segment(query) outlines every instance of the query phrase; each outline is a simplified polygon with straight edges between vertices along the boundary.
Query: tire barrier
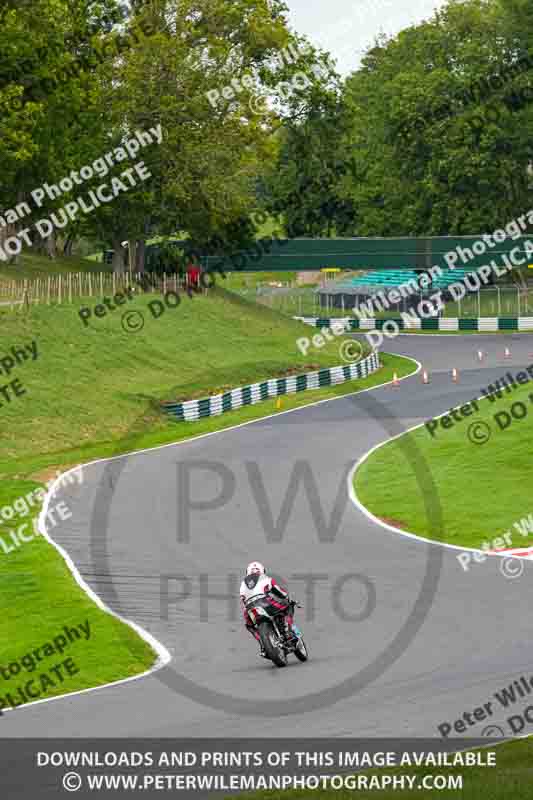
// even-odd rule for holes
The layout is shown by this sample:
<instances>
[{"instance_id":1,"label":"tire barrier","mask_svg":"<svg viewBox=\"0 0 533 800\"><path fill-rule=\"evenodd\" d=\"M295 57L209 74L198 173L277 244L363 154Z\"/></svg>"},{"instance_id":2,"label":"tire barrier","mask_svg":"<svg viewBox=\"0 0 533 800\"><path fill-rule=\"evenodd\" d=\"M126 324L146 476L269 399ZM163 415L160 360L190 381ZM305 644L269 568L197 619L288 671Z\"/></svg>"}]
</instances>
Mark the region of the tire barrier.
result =
<instances>
[{"instance_id":1,"label":"tire barrier","mask_svg":"<svg viewBox=\"0 0 533 800\"><path fill-rule=\"evenodd\" d=\"M478 331L483 332L514 331L533 330L533 317L490 317L468 318L453 318L443 317L413 320L411 324L400 317L368 319L348 318L328 318L294 317L298 320L318 328L328 328L334 323L349 323L349 331L359 331L382 330L385 323L393 321L402 330Z\"/></svg>"},{"instance_id":2,"label":"tire barrier","mask_svg":"<svg viewBox=\"0 0 533 800\"><path fill-rule=\"evenodd\" d=\"M217 416L229 411L248 405L252 405L268 399L280 396L334 385L359 378L364 378L376 371L380 367L378 352L374 352L357 363L329 368L285 378L276 378L234 389L224 393L197 400L193 400L176 403L166 402L161 404L164 411L180 421L196 421L206 417Z\"/></svg>"}]
</instances>

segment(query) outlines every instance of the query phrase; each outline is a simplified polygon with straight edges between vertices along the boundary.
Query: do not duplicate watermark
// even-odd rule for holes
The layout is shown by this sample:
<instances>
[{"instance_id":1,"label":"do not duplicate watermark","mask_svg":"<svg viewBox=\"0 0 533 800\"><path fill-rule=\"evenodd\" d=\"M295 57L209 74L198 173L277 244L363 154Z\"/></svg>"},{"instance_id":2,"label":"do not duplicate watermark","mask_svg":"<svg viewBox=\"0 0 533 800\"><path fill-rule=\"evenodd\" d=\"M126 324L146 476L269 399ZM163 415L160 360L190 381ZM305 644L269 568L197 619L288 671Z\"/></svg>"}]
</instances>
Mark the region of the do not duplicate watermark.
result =
<instances>
[{"instance_id":1,"label":"do not duplicate watermark","mask_svg":"<svg viewBox=\"0 0 533 800\"><path fill-rule=\"evenodd\" d=\"M490 540L483 541L480 549L461 552L456 557L464 572L470 572L473 565L485 563L490 556L500 554L500 572L505 578L514 579L520 577L524 570L524 557L516 557L522 553L521 548L517 548L516 533L521 534L522 540L529 539L533 536L533 514L530 513L527 517L523 517L519 520L513 523L514 532L511 528ZM503 557L502 553L510 552L508 556Z\"/></svg>"},{"instance_id":2,"label":"do not duplicate watermark","mask_svg":"<svg viewBox=\"0 0 533 800\"><path fill-rule=\"evenodd\" d=\"M28 361L35 361L38 356L37 342L34 340L28 345L16 346L12 346L8 352L0 358L0 373L9 376L14 369ZM19 378L16 378L0 386L0 408L16 399L26 395L27 391Z\"/></svg>"},{"instance_id":3,"label":"do not duplicate watermark","mask_svg":"<svg viewBox=\"0 0 533 800\"><path fill-rule=\"evenodd\" d=\"M482 723L487 723L481 732L482 736L494 738L509 736L516 736L525 730L527 725L533 726L533 675L521 675L492 693L487 701L463 711L455 720L449 719L442 722L437 726L440 736L445 739L449 738L454 735L461 736L478 734L477 727ZM519 703L523 700L527 700L529 704L522 708ZM509 710L515 711L519 705L519 711L508 716Z\"/></svg>"},{"instance_id":4,"label":"do not duplicate watermark","mask_svg":"<svg viewBox=\"0 0 533 800\"><path fill-rule=\"evenodd\" d=\"M56 482L63 486L72 484L76 478L79 486L83 481L83 467L80 465L63 477L58 470L55 477L47 481L45 488L40 487L16 498L13 502L0 508L0 526L6 523L11 526L11 530L7 531L0 527L0 553L7 555L15 552L25 544L40 536L39 521L37 517L32 520L26 520L33 509L37 510L44 501L47 493ZM53 527L59 525L59 520L64 521L71 518L72 514L66 502L59 501L47 508L44 518L48 526Z\"/></svg>"},{"instance_id":5,"label":"do not duplicate watermark","mask_svg":"<svg viewBox=\"0 0 533 800\"><path fill-rule=\"evenodd\" d=\"M0 717L5 709L13 709L51 693L68 679L81 671L70 656L48 668L41 666L40 662L55 656L62 657L64 652L79 640L88 641L91 637L91 628L89 620L72 627L66 624L58 634L41 645L30 650L21 657L0 665ZM31 673L31 678L27 679L27 675L22 679L22 673ZM35 673L39 669L44 669L39 674ZM2 681L8 682L7 687ZM21 681L18 685L11 685Z\"/></svg>"},{"instance_id":6,"label":"do not duplicate watermark","mask_svg":"<svg viewBox=\"0 0 533 800\"><path fill-rule=\"evenodd\" d=\"M101 206L113 202L115 198L127 192L152 176L143 160L110 179L110 184L103 184L88 191L88 196L81 195L47 217L40 218L34 225L34 234L38 234L41 240L45 240L56 230L64 228L76 220L80 213L87 215L93 212ZM44 184L31 191L30 195L37 209L41 209L46 198L52 201L72 191L76 185L82 185L96 176L105 177L114 165L130 158L134 158L141 148L163 141L163 132L160 124L148 131L135 131L135 136L124 141L120 146L98 158L90 165L86 165L64 177L56 184ZM24 244L28 247L33 247L32 225L5 239L0 246L0 261L6 261L20 254ZM0 215L0 228L15 224L34 213L28 202L24 201Z\"/></svg>"},{"instance_id":7,"label":"do not duplicate watermark","mask_svg":"<svg viewBox=\"0 0 533 800\"><path fill-rule=\"evenodd\" d=\"M437 431L450 429L467 418L480 411L478 400L486 397L491 405L504 398L518 388L533 381L533 363L518 372L514 376L509 372L504 376L480 390L480 396L459 406L453 407L446 413L427 421L424 426L431 438L436 438ZM520 401L511 406L510 413L503 411L494 415L494 419L497 423L500 430L506 429L511 423L513 419L521 419L527 416L527 407ZM490 427L486 422L476 421L471 424L466 432L470 441L475 444L484 444L490 439ZM532 402L533 393L528 396Z\"/></svg>"},{"instance_id":8,"label":"do not duplicate watermark","mask_svg":"<svg viewBox=\"0 0 533 800\"><path fill-rule=\"evenodd\" d=\"M327 343L335 340L335 338L350 332L350 321L335 320L329 327L323 328L320 333L314 334L311 338L307 337L299 337L296 343L298 349L303 356L307 355L311 347L318 349L322 349ZM342 360L353 365L363 358L364 350L362 344L358 339L351 338L342 340L339 346L339 355Z\"/></svg>"}]
</instances>

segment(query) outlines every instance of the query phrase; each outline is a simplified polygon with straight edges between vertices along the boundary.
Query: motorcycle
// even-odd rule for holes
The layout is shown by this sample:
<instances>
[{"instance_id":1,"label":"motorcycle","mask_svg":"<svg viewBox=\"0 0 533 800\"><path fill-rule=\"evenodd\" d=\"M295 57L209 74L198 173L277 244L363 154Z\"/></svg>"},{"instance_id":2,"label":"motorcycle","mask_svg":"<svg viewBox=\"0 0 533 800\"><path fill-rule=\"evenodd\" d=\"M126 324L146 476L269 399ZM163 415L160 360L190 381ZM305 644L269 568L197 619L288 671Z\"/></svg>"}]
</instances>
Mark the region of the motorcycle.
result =
<instances>
[{"instance_id":1,"label":"motorcycle","mask_svg":"<svg viewBox=\"0 0 533 800\"><path fill-rule=\"evenodd\" d=\"M299 628L293 624L288 640L285 633L285 625L283 619L287 612L287 608L279 608L273 605L268 597L263 596L249 599L246 607L249 617L258 633L266 658L270 659L277 667L287 666L289 653L293 653L299 661L304 662L308 660L308 651ZM296 607L302 607L294 601L290 601L288 607L292 616Z\"/></svg>"}]
</instances>

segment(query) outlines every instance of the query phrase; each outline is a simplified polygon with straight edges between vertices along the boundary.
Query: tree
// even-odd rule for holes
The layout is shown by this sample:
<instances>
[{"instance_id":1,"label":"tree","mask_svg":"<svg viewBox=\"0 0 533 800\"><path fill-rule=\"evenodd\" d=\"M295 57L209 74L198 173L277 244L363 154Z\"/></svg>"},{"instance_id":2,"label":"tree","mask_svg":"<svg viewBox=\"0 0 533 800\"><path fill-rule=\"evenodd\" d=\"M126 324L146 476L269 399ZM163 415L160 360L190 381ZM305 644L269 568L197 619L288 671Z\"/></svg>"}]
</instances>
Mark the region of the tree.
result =
<instances>
[{"instance_id":1,"label":"tree","mask_svg":"<svg viewBox=\"0 0 533 800\"><path fill-rule=\"evenodd\" d=\"M0 180L0 202L5 210L29 199L30 192L46 181L68 174L69 164L87 148L96 123L104 125L101 109L96 113L91 98L91 77L96 69L94 43L102 33L107 33L122 16L120 9L115 0L35 0L31 3L4 4L0 12L3 37L2 55L0 61L0 158L3 168ZM32 203L32 218L38 218L45 209L36 209ZM0 228L0 237L14 232ZM26 227L27 219L19 227Z\"/></svg>"},{"instance_id":2,"label":"tree","mask_svg":"<svg viewBox=\"0 0 533 800\"><path fill-rule=\"evenodd\" d=\"M391 40L379 40L366 56L361 69L346 82L345 102L352 110L352 136L359 180L354 182L352 195L361 219L361 233L384 235L427 235L471 233L497 227L529 205L527 167L532 152L528 132L532 109L524 99L516 104L516 87L531 80L527 71L515 76L509 66L517 59L513 41L508 35L494 36L494 30L503 30L501 6L491 0L470 0L466 2L452 2L427 22L407 29Z\"/></svg>"},{"instance_id":3,"label":"tree","mask_svg":"<svg viewBox=\"0 0 533 800\"><path fill-rule=\"evenodd\" d=\"M149 157L148 165L154 174L152 202L146 216L148 230L167 237L184 230L196 245L203 246L216 239L231 251L254 237L254 229L248 222L251 209L257 205L257 179L273 156L272 134L275 130L281 113L274 108L258 115L253 99L259 93L271 92L281 82L313 64L312 55L306 52L291 61L279 57L282 50L292 43L294 52L301 43L289 32L285 5L277 0L235 0L229 7L226 0L155 0L149 6L142 4L136 7L138 15L149 19L157 33L125 55L108 81L108 106L114 126L129 131L161 123L165 140ZM289 106L296 111L307 87L294 90Z\"/></svg>"},{"instance_id":4,"label":"tree","mask_svg":"<svg viewBox=\"0 0 533 800\"><path fill-rule=\"evenodd\" d=\"M343 151L342 139L345 132L345 123L343 109L334 93L322 97L318 108L307 108L305 119L287 120L279 132L280 145L277 160L264 182L264 190L268 199L267 204L274 213L282 213L285 219L287 231L290 237L305 236L354 235L356 228L356 212L353 200L343 195L343 185L353 166Z\"/></svg>"}]
</instances>

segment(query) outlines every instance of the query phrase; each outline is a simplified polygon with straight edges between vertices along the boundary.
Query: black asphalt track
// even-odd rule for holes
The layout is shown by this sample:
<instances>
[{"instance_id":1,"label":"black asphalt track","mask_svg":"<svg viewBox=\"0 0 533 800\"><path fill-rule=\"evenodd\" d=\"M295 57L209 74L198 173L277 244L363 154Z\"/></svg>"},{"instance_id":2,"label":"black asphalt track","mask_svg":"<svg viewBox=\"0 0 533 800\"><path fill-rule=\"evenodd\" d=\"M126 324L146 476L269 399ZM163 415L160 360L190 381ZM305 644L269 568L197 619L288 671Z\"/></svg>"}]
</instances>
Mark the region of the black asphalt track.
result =
<instances>
[{"instance_id":1,"label":"black asphalt track","mask_svg":"<svg viewBox=\"0 0 533 800\"><path fill-rule=\"evenodd\" d=\"M410 336L386 342L386 350L414 357L430 372L431 384L423 386L420 373L393 386L325 402L192 441L87 466L82 486L61 489L74 517L50 534L69 554L85 582L116 612L144 628L168 650L173 659L165 668L137 680L16 710L1 718L1 737L78 737L439 736L438 725L455 720L490 700L493 693L521 676L533 674L531 564L516 580L503 577L499 557L463 571L453 550L411 539L376 525L348 499L347 472L372 446L476 396L493 379L533 363L533 335ZM310 648L311 661L279 670L258 657L257 646L242 625L237 602L238 583L249 560L262 560L273 574L284 578L303 606L297 618ZM439 525L439 498L432 485L430 470L416 452L406 452L426 494L431 524ZM490 722L509 734L508 717L528 705L527 696L512 711L500 709L468 726L463 735L481 736ZM516 507L517 520L533 510ZM476 503L476 485L464 486ZM459 382L451 382L452 367L459 369ZM488 523L487 539L499 535Z\"/></svg>"}]
</instances>

